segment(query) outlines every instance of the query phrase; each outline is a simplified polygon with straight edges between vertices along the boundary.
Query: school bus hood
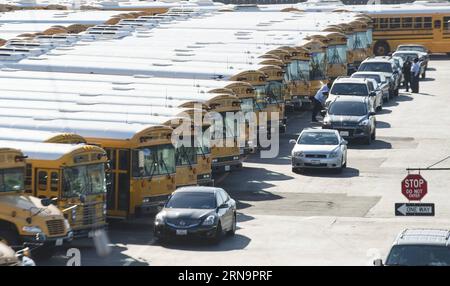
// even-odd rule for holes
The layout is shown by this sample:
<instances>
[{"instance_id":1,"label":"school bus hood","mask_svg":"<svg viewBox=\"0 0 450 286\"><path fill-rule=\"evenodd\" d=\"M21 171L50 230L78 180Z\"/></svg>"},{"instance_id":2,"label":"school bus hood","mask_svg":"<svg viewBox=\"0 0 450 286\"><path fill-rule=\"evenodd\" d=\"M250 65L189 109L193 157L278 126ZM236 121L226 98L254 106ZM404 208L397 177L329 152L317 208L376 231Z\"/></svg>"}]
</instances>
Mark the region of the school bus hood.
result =
<instances>
[{"instance_id":1,"label":"school bus hood","mask_svg":"<svg viewBox=\"0 0 450 286\"><path fill-rule=\"evenodd\" d=\"M56 206L52 205L46 207L41 204L41 199L32 196L17 194L13 194L11 195L4 195L0 196L0 205L2 205L2 208L10 207L11 209L15 209L19 210L26 211L28 215L31 214L33 215L39 212L38 216L43 217L58 216L62 216L61 212ZM40 211L41 209L45 209L44 211Z\"/></svg>"}]
</instances>

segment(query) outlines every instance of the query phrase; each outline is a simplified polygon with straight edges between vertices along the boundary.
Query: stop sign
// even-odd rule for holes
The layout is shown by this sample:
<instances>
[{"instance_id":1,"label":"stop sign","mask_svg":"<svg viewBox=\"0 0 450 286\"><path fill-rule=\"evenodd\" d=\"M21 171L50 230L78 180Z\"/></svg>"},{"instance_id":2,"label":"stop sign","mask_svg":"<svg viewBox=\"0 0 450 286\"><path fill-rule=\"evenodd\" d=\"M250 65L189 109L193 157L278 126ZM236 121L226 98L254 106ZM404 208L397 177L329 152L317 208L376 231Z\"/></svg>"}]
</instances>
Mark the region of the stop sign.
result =
<instances>
[{"instance_id":1,"label":"stop sign","mask_svg":"<svg viewBox=\"0 0 450 286\"><path fill-rule=\"evenodd\" d=\"M405 177L401 183L401 187L402 193L408 200L413 201L420 201L427 193L427 183L425 179L419 174L410 174Z\"/></svg>"}]
</instances>

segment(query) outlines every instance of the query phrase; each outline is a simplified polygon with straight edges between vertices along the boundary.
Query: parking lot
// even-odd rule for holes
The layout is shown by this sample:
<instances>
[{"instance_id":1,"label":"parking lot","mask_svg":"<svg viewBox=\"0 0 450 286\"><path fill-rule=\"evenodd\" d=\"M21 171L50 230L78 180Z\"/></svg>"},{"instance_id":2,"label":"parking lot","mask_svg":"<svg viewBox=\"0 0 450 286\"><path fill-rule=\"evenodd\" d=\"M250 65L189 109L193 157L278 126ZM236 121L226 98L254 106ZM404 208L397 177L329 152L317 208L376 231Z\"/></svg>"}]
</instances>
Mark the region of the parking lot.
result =
<instances>
[{"instance_id":1,"label":"parking lot","mask_svg":"<svg viewBox=\"0 0 450 286\"><path fill-rule=\"evenodd\" d=\"M219 180L218 186L223 187L238 203L238 230L235 237L226 238L218 245L207 245L200 241L182 241L161 245L153 239L151 223L142 219L133 223L115 223L110 225L109 232L113 254L106 257L98 257L94 247L74 243L73 247L80 247L82 265L303 265L369 265L376 256L384 257L397 233L407 227L427 227L448 228L450 221L450 201L448 197L449 171L421 172L428 182L429 192L423 201L436 203L436 217L423 218L394 216L394 203L406 202L400 191L400 182L407 174L405 167L425 167L450 155L450 115L446 108L450 104L448 75L450 71L450 60L446 57L436 56L431 59L426 79L421 81L419 94L405 93L402 89L399 96L384 105L383 111L377 114L377 138L370 146L349 143L347 168L340 174L324 171L313 171L297 174L291 172L289 139L295 139L303 128L320 125L310 123L310 112L290 114L287 132L280 137L280 155L275 159L260 159L256 154L245 161L243 171L228 174ZM57 256L43 263L47 265L65 265L68 260L64 249ZM443 162L439 167L449 167L450 162Z\"/></svg>"}]
</instances>

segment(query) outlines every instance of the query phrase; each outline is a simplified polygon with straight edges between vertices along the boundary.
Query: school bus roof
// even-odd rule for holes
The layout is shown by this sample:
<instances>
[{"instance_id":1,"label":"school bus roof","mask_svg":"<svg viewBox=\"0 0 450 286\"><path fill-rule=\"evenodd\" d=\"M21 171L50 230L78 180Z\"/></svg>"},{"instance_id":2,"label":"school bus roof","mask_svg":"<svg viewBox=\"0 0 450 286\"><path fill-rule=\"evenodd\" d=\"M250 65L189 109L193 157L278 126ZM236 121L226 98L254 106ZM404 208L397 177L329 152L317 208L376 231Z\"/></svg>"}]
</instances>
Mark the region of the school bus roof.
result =
<instances>
[{"instance_id":1,"label":"school bus roof","mask_svg":"<svg viewBox=\"0 0 450 286\"><path fill-rule=\"evenodd\" d=\"M40 130L58 132L65 132L77 134L86 138L95 138L119 140L132 140L142 134L154 131L163 130L169 131L173 129L165 125L142 124L138 124L134 123L130 124L110 122L84 121L58 119L44 118L37 119L29 118L16 118L0 116L0 127L8 128L32 130Z\"/></svg>"},{"instance_id":2,"label":"school bus roof","mask_svg":"<svg viewBox=\"0 0 450 286\"><path fill-rule=\"evenodd\" d=\"M0 128L0 140L24 141L37 142L58 143L62 141L65 141L69 139L72 141L76 141L79 143L87 143L83 137L73 133L58 132L54 132L38 130L28 130L8 128Z\"/></svg>"},{"instance_id":3,"label":"school bus roof","mask_svg":"<svg viewBox=\"0 0 450 286\"><path fill-rule=\"evenodd\" d=\"M89 145L81 144L68 144L46 143L36 142L18 141L14 141L0 140L0 146L8 148L12 148L19 149L24 155L28 157L27 159L38 160L57 160L71 153L77 151L86 150L91 150L103 153L104 151L103 149L98 147Z\"/></svg>"}]
</instances>

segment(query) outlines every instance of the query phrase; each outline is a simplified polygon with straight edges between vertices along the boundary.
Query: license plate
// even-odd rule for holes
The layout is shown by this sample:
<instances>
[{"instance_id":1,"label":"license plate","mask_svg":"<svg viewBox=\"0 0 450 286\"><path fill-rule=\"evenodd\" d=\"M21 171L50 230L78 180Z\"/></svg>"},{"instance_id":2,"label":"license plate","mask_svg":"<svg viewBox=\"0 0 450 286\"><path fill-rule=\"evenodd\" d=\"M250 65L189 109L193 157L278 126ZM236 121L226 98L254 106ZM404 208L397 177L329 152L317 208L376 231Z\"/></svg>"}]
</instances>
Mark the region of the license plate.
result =
<instances>
[{"instance_id":1,"label":"license plate","mask_svg":"<svg viewBox=\"0 0 450 286\"><path fill-rule=\"evenodd\" d=\"M63 245L63 239L57 239L55 244L56 246L60 246Z\"/></svg>"},{"instance_id":2,"label":"license plate","mask_svg":"<svg viewBox=\"0 0 450 286\"><path fill-rule=\"evenodd\" d=\"M338 133L342 136L349 136L349 131L341 131Z\"/></svg>"},{"instance_id":3,"label":"license plate","mask_svg":"<svg viewBox=\"0 0 450 286\"><path fill-rule=\"evenodd\" d=\"M228 166L225 166L225 171L230 171L230 166L226 165Z\"/></svg>"},{"instance_id":4,"label":"license plate","mask_svg":"<svg viewBox=\"0 0 450 286\"><path fill-rule=\"evenodd\" d=\"M176 235L187 235L187 230L176 230Z\"/></svg>"},{"instance_id":5,"label":"license plate","mask_svg":"<svg viewBox=\"0 0 450 286\"><path fill-rule=\"evenodd\" d=\"M311 164L315 165L319 165L320 164L320 160L313 160L312 159Z\"/></svg>"}]
</instances>

